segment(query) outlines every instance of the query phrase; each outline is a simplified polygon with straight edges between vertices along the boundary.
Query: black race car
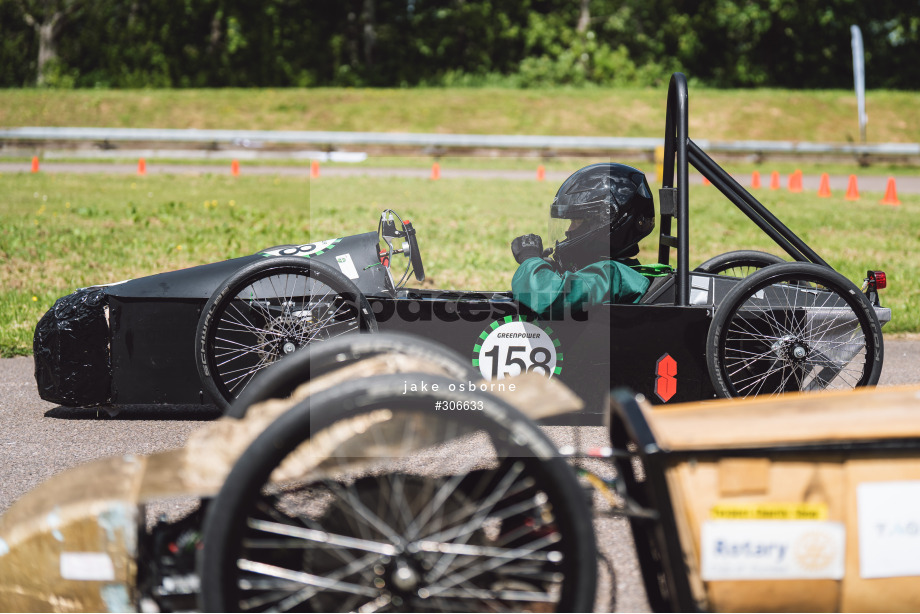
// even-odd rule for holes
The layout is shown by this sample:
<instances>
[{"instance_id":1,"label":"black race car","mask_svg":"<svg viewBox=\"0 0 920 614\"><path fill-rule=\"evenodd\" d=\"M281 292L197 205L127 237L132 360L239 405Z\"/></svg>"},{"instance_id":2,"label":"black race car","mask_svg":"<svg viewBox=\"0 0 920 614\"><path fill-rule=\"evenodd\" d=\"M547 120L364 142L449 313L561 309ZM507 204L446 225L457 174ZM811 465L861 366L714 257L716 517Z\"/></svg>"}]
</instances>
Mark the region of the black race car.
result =
<instances>
[{"instance_id":1,"label":"black race car","mask_svg":"<svg viewBox=\"0 0 920 614\"><path fill-rule=\"evenodd\" d=\"M604 304L538 316L505 291L422 290L402 287L412 269L420 281L424 272L416 229L390 209L382 214L376 231L300 245L276 246L242 258L81 290L58 300L36 327L34 346L37 384L42 398L65 406L155 404L215 404L226 409L259 371L300 348L350 332L403 331L437 340L466 356L484 379L466 386L499 389L504 378L528 370L561 379L584 399L588 413L600 414L610 388L625 384L655 403L662 403L807 390L845 389L877 383L884 358L881 326L890 319L890 310L879 305L878 290L885 286L884 273L870 270L862 290L838 273L712 160L687 135L687 90L684 75L673 75L668 94L664 179L659 198L659 263L639 269L652 283L639 304ZM692 164L790 256L792 263L761 252L731 251L690 270L688 229L688 164ZM676 250L676 269L670 266L671 249Z\"/></svg>"}]
</instances>

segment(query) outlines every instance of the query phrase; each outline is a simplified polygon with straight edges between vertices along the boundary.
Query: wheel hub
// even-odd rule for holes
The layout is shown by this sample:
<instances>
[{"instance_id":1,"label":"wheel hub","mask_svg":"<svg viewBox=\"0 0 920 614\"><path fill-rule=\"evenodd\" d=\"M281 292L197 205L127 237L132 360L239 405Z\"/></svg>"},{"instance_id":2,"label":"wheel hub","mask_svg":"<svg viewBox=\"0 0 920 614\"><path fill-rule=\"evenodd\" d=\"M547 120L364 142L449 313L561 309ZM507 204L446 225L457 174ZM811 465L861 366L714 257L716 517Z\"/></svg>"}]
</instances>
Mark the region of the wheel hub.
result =
<instances>
[{"instance_id":1,"label":"wheel hub","mask_svg":"<svg viewBox=\"0 0 920 614\"><path fill-rule=\"evenodd\" d=\"M299 338L310 338L310 321L288 313L272 318L266 323L263 329L258 332L257 339L259 352L264 360L271 361L294 352L300 347Z\"/></svg>"},{"instance_id":2,"label":"wheel hub","mask_svg":"<svg viewBox=\"0 0 920 614\"><path fill-rule=\"evenodd\" d=\"M420 579L419 574L409 564L402 560L398 560L395 567L392 571L391 576L391 581L394 586L401 591L413 591L417 589Z\"/></svg>"},{"instance_id":3,"label":"wheel hub","mask_svg":"<svg viewBox=\"0 0 920 614\"><path fill-rule=\"evenodd\" d=\"M425 588L419 589L423 577L417 567L418 561L411 557L407 558L403 555L399 555L395 560L385 557L373 569L375 576L373 586L379 590L379 599L398 607L402 605L407 598L419 597L426 598L428 593Z\"/></svg>"},{"instance_id":4,"label":"wheel hub","mask_svg":"<svg viewBox=\"0 0 920 614\"><path fill-rule=\"evenodd\" d=\"M777 356L782 359L791 362L799 363L805 361L810 352L810 348L806 342L798 337L792 335L788 335L774 342L772 349Z\"/></svg>"}]
</instances>

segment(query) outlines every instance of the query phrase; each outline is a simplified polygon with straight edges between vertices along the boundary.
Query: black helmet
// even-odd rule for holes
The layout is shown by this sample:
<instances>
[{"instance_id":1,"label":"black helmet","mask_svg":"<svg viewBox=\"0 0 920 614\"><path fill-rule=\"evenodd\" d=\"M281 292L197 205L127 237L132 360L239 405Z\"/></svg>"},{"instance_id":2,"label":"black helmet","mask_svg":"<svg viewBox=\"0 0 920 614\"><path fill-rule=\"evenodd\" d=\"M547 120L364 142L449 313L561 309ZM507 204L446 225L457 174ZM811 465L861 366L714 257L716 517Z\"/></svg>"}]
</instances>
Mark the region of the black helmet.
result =
<instances>
[{"instance_id":1,"label":"black helmet","mask_svg":"<svg viewBox=\"0 0 920 614\"><path fill-rule=\"evenodd\" d=\"M558 190L551 207L549 234L550 241L555 243L554 259L564 270L577 270L600 260L630 257L638 253L638 242L654 229L654 202L644 174L635 168L615 163L599 163L582 168L571 175Z\"/></svg>"}]
</instances>

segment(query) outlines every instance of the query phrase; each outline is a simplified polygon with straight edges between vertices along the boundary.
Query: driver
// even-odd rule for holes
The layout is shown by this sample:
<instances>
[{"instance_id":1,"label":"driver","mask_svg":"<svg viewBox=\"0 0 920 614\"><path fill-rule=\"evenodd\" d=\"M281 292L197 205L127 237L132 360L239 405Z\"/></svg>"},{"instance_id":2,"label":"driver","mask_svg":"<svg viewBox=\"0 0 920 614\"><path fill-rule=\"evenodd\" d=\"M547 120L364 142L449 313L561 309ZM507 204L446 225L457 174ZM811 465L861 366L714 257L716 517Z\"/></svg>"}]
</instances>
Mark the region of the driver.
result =
<instances>
[{"instance_id":1,"label":"driver","mask_svg":"<svg viewBox=\"0 0 920 614\"><path fill-rule=\"evenodd\" d=\"M644 174L635 168L615 163L599 163L582 168L570 176L558 190L550 209L549 237L555 247L544 251L541 237L532 233L513 239L511 246L513 256L520 265L512 278L512 292L515 299L539 314L552 310L558 314L565 304L576 310L583 305L608 302L621 303L637 303L649 287L648 279L629 267L640 263L633 257L638 253L638 242L654 229L654 203Z\"/></svg>"}]
</instances>

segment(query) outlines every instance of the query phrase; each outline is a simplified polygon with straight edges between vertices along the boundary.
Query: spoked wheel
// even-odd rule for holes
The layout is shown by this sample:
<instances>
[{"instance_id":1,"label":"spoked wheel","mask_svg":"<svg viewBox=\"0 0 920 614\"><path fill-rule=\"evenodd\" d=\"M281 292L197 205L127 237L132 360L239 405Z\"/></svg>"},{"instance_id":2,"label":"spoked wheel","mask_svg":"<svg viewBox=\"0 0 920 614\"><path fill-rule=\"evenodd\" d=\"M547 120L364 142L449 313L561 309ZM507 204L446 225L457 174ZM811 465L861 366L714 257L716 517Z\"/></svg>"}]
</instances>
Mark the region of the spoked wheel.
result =
<instances>
[{"instance_id":1,"label":"spoked wheel","mask_svg":"<svg viewBox=\"0 0 920 614\"><path fill-rule=\"evenodd\" d=\"M778 256L765 252L750 250L737 250L718 255L706 261L697 267L694 271L740 278L747 277L752 273L771 265L787 262Z\"/></svg>"},{"instance_id":2,"label":"spoked wheel","mask_svg":"<svg viewBox=\"0 0 920 614\"><path fill-rule=\"evenodd\" d=\"M710 375L717 394L722 397L742 397L791 391L844 390L877 383L882 368L883 344L879 321L870 303L854 284L830 268L808 263L788 263L771 266L747 277L728 293L716 313L709 330L706 352Z\"/></svg>"},{"instance_id":3,"label":"spoked wheel","mask_svg":"<svg viewBox=\"0 0 920 614\"><path fill-rule=\"evenodd\" d=\"M408 358L424 362L435 373L441 373L457 380L472 381L480 379L479 371L473 369L469 359L461 356L443 345L413 334L390 332L382 332L372 335L350 333L321 344L311 346L302 352L296 352L270 369L260 373L232 404L225 415L242 419L250 406L271 399L287 398L302 383L370 357L384 355L398 367Z\"/></svg>"},{"instance_id":4,"label":"spoked wheel","mask_svg":"<svg viewBox=\"0 0 920 614\"><path fill-rule=\"evenodd\" d=\"M216 404L225 410L260 371L280 358L308 345L354 331L376 332L377 327L373 312L364 296L348 278L327 265L296 257L266 259L242 269L226 280L205 305L199 322L195 345L196 360L202 384Z\"/></svg>"},{"instance_id":5,"label":"spoked wheel","mask_svg":"<svg viewBox=\"0 0 920 614\"><path fill-rule=\"evenodd\" d=\"M596 578L596 553L587 500L572 471L539 429L514 409L486 393L448 392L458 381L424 374L374 376L320 392L283 414L256 439L237 462L209 509L204 525L204 548L199 559L203 611L587 611L592 608ZM424 383L438 392L412 392Z\"/></svg>"}]
</instances>

